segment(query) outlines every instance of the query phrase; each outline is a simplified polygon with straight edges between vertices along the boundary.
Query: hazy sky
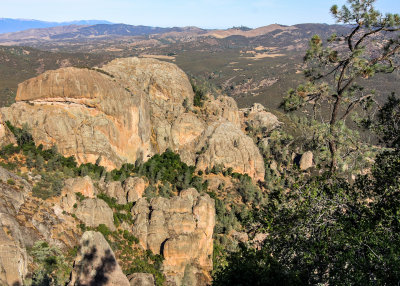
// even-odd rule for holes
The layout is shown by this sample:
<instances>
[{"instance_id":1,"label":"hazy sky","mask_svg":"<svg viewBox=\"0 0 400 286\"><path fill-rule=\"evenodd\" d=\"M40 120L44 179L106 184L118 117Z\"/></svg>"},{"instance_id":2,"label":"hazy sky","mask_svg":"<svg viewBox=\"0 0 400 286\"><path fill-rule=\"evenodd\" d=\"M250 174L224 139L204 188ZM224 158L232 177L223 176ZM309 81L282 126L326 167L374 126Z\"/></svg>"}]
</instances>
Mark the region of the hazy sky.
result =
<instances>
[{"instance_id":1,"label":"hazy sky","mask_svg":"<svg viewBox=\"0 0 400 286\"><path fill-rule=\"evenodd\" d=\"M139 25L145 25L166 27L175 26L196 26L206 28L224 28L242 25L252 27L257 27L275 23L289 25L301 23L334 23L328 9L334 4L344 5L345 0L0 0L0 17L9 18L15 18L36 19L50 21L63 21L96 19L101 20L108 20L112 22ZM382 12L400 13L400 0L377 0L376 7Z\"/></svg>"}]
</instances>

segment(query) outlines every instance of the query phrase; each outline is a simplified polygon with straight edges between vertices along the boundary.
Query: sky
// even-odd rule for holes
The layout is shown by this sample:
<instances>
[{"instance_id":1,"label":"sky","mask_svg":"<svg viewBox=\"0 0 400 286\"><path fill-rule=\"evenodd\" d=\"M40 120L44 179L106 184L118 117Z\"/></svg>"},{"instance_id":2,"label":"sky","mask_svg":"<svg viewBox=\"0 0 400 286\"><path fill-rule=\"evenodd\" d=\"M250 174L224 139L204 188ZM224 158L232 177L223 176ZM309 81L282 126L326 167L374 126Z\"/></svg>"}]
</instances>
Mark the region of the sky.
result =
<instances>
[{"instance_id":1,"label":"sky","mask_svg":"<svg viewBox=\"0 0 400 286\"><path fill-rule=\"evenodd\" d=\"M346 0L0 0L0 17L7 18L18 18L60 22L76 20L106 20L116 23L165 27L182 26L195 26L203 28L227 28L235 26L245 26L253 28L276 23L286 25L290 25L302 23L324 23L333 24L334 20L329 13L330 8L333 4L344 5ZM377 0L375 7L382 12L400 13L400 0Z\"/></svg>"}]
</instances>

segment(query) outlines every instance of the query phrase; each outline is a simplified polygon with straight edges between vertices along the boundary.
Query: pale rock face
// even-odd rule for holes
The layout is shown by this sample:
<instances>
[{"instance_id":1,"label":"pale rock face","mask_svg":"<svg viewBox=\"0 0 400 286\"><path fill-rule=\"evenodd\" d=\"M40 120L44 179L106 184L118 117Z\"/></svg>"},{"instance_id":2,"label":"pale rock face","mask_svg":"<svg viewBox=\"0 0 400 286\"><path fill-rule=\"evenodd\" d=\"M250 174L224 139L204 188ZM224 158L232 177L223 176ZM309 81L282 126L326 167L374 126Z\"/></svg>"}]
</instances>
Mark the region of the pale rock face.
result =
<instances>
[{"instance_id":1,"label":"pale rock face","mask_svg":"<svg viewBox=\"0 0 400 286\"><path fill-rule=\"evenodd\" d=\"M114 231L115 229L113 218L113 212L106 202L100 199L94 198L96 199L86 199L81 202L78 206L75 211L75 215L86 225L92 227L96 227L102 224L106 225L110 230Z\"/></svg>"},{"instance_id":2,"label":"pale rock face","mask_svg":"<svg viewBox=\"0 0 400 286\"><path fill-rule=\"evenodd\" d=\"M141 178L135 177L128 177L124 182L123 188L127 194L127 202L135 202L142 197L145 190L146 185L145 181Z\"/></svg>"},{"instance_id":3,"label":"pale rock face","mask_svg":"<svg viewBox=\"0 0 400 286\"><path fill-rule=\"evenodd\" d=\"M208 127L198 146L198 151L203 150L202 154L198 157L196 167L204 171L207 167L211 169L214 165L221 164L227 168L231 167L236 172L245 173L256 180L264 180L265 172L263 159L258 149L251 138L247 136L238 128L231 123L227 122L216 122Z\"/></svg>"},{"instance_id":4,"label":"pale rock face","mask_svg":"<svg viewBox=\"0 0 400 286\"><path fill-rule=\"evenodd\" d=\"M74 268L71 275L71 280L68 286L87 285L120 286L129 286L130 284L128 278L123 273L117 262L114 254L111 248L101 233L92 231L88 231L83 234L80 243L80 249L74 263Z\"/></svg>"},{"instance_id":5,"label":"pale rock face","mask_svg":"<svg viewBox=\"0 0 400 286\"><path fill-rule=\"evenodd\" d=\"M18 223L15 218L8 214L0 213L0 285L15 285L15 283L20 283L16 285L22 285L22 282L25 276L28 272L28 257L27 252L22 242L22 234Z\"/></svg>"},{"instance_id":6,"label":"pale rock face","mask_svg":"<svg viewBox=\"0 0 400 286\"><path fill-rule=\"evenodd\" d=\"M206 125L204 121L195 115L191 113L183 113L176 119L172 125L171 129L172 143L172 149L180 154L182 161L189 165L195 165L196 155L193 151L196 147L198 139L203 134Z\"/></svg>"},{"instance_id":7,"label":"pale rock face","mask_svg":"<svg viewBox=\"0 0 400 286\"><path fill-rule=\"evenodd\" d=\"M29 125L36 143L48 148L55 144L63 155L76 157L78 163L94 163L100 159L100 164L108 169L118 168L124 163L133 163L137 160L145 161L156 153L162 153L168 148L180 154L183 161L189 165L195 165L199 157L198 153L206 143L215 144L217 137L226 136L231 141L244 142L246 146L231 148L229 144L217 143L218 154L212 153L200 157L201 168L222 164L248 174L257 180L263 178L262 169L259 165L259 157L254 150L256 145L240 131L240 118L238 109L234 99L222 95L215 99L210 97L199 114L189 113L183 105L184 101L189 108L193 105L193 90L185 73L173 64L152 59L127 58L114 60L101 68L111 76L93 70L73 68L65 68L48 72L19 84L15 105L0 110L3 120L9 120L13 125L21 126L25 123ZM225 155L221 148L225 148Z\"/></svg>"},{"instance_id":8,"label":"pale rock face","mask_svg":"<svg viewBox=\"0 0 400 286\"><path fill-rule=\"evenodd\" d=\"M0 120L0 148L10 144L15 144L17 143L15 137L4 122L3 120Z\"/></svg>"},{"instance_id":9,"label":"pale rock face","mask_svg":"<svg viewBox=\"0 0 400 286\"><path fill-rule=\"evenodd\" d=\"M60 207L65 211L69 213L73 213L74 211L74 206L76 206L78 202L75 193L67 193L61 197L60 202Z\"/></svg>"},{"instance_id":10,"label":"pale rock face","mask_svg":"<svg viewBox=\"0 0 400 286\"><path fill-rule=\"evenodd\" d=\"M182 285L185 274L185 270L188 266L197 275L193 275L189 285L205 285L211 281L208 273L212 268L212 253L213 249L212 236L215 223L215 208L214 201L208 195L200 196L195 189L189 189L183 191L177 196L168 199L159 197L152 199L149 204L144 198L138 200L132 210L132 214L134 218L133 232L139 239L142 245L156 253L164 255L163 271L167 278L169 285Z\"/></svg>"},{"instance_id":11,"label":"pale rock face","mask_svg":"<svg viewBox=\"0 0 400 286\"><path fill-rule=\"evenodd\" d=\"M222 119L227 121L238 127L240 127L241 122L238 108L236 102L232 97L226 96L220 96L215 99L212 98L207 101L204 105L206 112L207 117L207 121L211 122L220 120Z\"/></svg>"},{"instance_id":12,"label":"pale rock face","mask_svg":"<svg viewBox=\"0 0 400 286\"><path fill-rule=\"evenodd\" d=\"M127 59L116 59L101 68L113 75L126 87L131 90L133 94L145 94L148 100L150 108L147 112L151 117L152 127L148 128L151 135L151 139L153 148L157 153L162 153L168 148L173 146L171 128L176 118L185 112L183 105L185 99L190 107L193 101L193 91L189 81L185 73L175 65L170 63L160 61L153 59L125 58Z\"/></svg>"},{"instance_id":13,"label":"pale rock face","mask_svg":"<svg viewBox=\"0 0 400 286\"><path fill-rule=\"evenodd\" d=\"M90 70L74 68L65 68L54 71L49 71L35 78L25 81L19 85L15 104L8 108L3 108L1 112L5 120L10 120L13 125L21 126L25 123L29 126L36 143L41 144L48 148L55 144L63 155L69 156L74 155L79 163L95 162L101 156L100 164L110 169L119 166L125 162L133 162L140 156L147 156L150 152L149 136L145 137L147 133L142 131L148 129L149 118L141 116L143 98L139 96L133 96L108 76Z\"/></svg>"},{"instance_id":14,"label":"pale rock face","mask_svg":"<svg viewBox=\"0 0 400 286\"><path fill-rule=\"evenodd\" d=\"M247 117L245 119L246 124L254 128L263 130L266 132L270 132L281 125L282 124L275 115L265 110L264 106L258 103L256 103L250 108L242 110L246 113L247 113Z\"/></svg>"},{"instance_id":15,"label":"pale rock face","mask_svg":"<svg viewBox=\"0 0 400 286\"><path fill-rule=\"evenodd\" d=\"M22 286L22 282L28 272L28 256L25 247L25 241L23 229L15 218L18 214L21 207L24 203L28 193L31 189L29 185L20 178L0 167L0 179L4 182L10 179L14 180L18 184L22 183L25 185L23 189L19 190L4 183L0 183L0 285L12 285L19 282Z\"/></svg>"},{"instance_id":16,"label":"pale rock face","mask_svg":"<svg viewBox=\"0 0 400 286\"><path fill-rule=\"evenodd\" d=\"M139 240L141 246L147 249L147 237L150 211L148 201L144 198L140 198L133 207L131 211L133 217L135 221L134 226L133 224L132 230L134 234Z\"/></svg>"},{"instance_id":17,"label":"pale rock face","mask_svg":"<svg viewBox=\"0 0 400 286\"><path fill-rule=\"evenodd\" d=\"M302 155L300 159L299 166L301 170L306 170L312 167L313 165L313 153L311 151L307 151Z\"/></svg>"},{"instance_id":18,"label":"pale rock face","mask_svg":"<svg viewBox=\"0 0 400 286\"><path fill-rule=\"evenodd\" d=\"M107 183L105 190L106 195L112 198L116 198L118 204L126 204L127 202L127 192L122 187L121 182L117 181L115 181Z\"/></svg>"},{"instance_id":19,"label":"pale rock face","mask_svg":"<svg viewBox=\"0 0 400 286\"><path fill-rule=\"evenodd\" d=\"M128 281L129 279L130 286L154 286L155 284L154 278L152 274L146 273L133 273L128 276Z\"/></svg>"},{"instance_id":20,"label":"pale rock face","mask_svg":"<svg viewBox=\"0 0 400 286\"><path fill-rule=\"evenodd\" d=\"M84 176L86 177L79 177L67 179L64 186L62 190L62 195L65 195L69 193L80 193L86 197L90 198L94 198L95 196L95 189L92 181L90 177L88 176Z\"/></svg>"}]
</instances>

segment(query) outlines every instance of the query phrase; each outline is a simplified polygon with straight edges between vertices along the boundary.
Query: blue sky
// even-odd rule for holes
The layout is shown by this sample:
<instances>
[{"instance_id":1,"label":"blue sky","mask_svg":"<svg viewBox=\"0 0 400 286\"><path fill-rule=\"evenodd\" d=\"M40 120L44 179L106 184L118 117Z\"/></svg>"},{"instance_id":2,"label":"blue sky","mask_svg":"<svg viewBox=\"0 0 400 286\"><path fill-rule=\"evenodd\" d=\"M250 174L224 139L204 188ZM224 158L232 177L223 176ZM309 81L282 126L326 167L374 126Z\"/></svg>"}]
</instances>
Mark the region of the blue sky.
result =
<instances>
[{"instance_id":1,"label":"blue sky","mask_svg":"<svg viewBox=\"0 0 400 286\"><path fill-rule=\"evenodd\" d=\"M329 8L334 4L344 5L345 0L0 0L0 17L9 18L15 18L36 19L50 21L63 21L96 19L101 20L107 20L118 23L167 27L176 26L196 26L204 28L224 28L243 25L253 28L276 23L290 25L301 23L335 23L329 13ZM400 13L400 0L377 0L376 7L382 12Z\"/></svg>"}]
</instances>

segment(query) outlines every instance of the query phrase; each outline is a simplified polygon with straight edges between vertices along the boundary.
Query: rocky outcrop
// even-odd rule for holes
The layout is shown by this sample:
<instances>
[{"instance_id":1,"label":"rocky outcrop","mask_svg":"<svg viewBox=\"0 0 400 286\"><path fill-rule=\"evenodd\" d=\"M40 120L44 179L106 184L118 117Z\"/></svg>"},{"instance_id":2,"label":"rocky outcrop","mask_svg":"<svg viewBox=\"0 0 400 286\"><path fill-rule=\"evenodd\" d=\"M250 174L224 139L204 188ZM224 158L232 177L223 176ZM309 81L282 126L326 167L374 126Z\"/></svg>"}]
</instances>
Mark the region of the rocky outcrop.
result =
<instances>
[{"instance_id":1,"label":"rocky outcrop","mask_svg":"<svg viewBox=\"0 0 400 286\"><path fill-rule=\"evenodd\" d=\"M224 132L229 138L242 137L252 154L243 155L249 151L242 150L237 158L232 158L232 152L227 152L226 156L221 151L217 156L211 155L200 160L202 165L212 166L223 163L239 172L244 172L256 179L262 179L262 171L258 166L259 157L253 151L255 144L250 140L244 139L245 135L240 133L240 120L239 111L235 102L231 97L221 96L215 99L211 94L200 111L193 107L193 92L192 87L185 73L173 64L152 59L126 58L114 60L100 69L91 70L87 69L67 68L47 72L20 84L17 92L16 103L9 107L0 109L2 117L17 126L28 125L37 144L43 144L46 149L56 144L58 149L65 156L75 156L79 163L97 163L110 169L120 166L124 163L133 163L137 160L145 161L154 154L163 152L168 148L180 154L183 161L190 165L195 165L199 158L198 146L204 147L212 133L209 127L226 123L230 124L228 130L234 133ZM245 159L240 165L236 159Z\"/></svg>"},{"instance_id":2,"label":"rocky outcrop","mask_svg":"<svg viewBox=\"0 0 400 286\"><path fill-rule=\"evenodd\" d=\"M92 231L88 231L83 234L80 243L80 248L77 256L74 262L74 267L71 276L71 280L69 286L85 285L122 286L129 286L130 284L127 278L123 273L117 262L114 254L111 248L101 233Z\"/></svg>"},{"instance_id":3,"label":"rocky outcrop","mask_svg":"<svg viewBox=\"0 0 400 286\"><path fill-rule=\"evenodd\" d=\"M252 107L247 109L243 109L242 112L244 112L244 117L245 125L249 126L253 128L262 130L264 132L270 132L282 124L275 115L271 113L266 111L264 106L256 102Z\"/></svg>"},{"instance_id":4,"label":"rocky outcrop","mask_svg":"<svg viewBox=\"0 0 400 286\"><path fill-rule=\"evenodd\" d=\"M25 180L0 167L0 277L0 285L22 285L28 271L28 267L30 260L26 249L32 246L35 241L41 240L45 240L52 244L62 248L74 246L77 242L76 237L80 233L76 229L76 223L75 219L63 214L61 209L56 205L31 197L32 186Z\"/></svg>"},{"instance_id":5,"label":"rocky outcrop","mask_svg":"<svg viewBox=\"0 0 400 286\"><path fill-rule=\"evenodd\" d=\"M300 159L299 162L299 168L304 171L312 167L313 165L313 153L310 151L308 151L303 154L302 154Z\"/></svg>"},{"instance_id":6,"label":"rocky outcrop","mask_svg":"<svg viewBox=\"0 0 400 286\"><path fill-rule=\"evenodd\" d=\"M113 181L108 183L107 182L105 189L105 194L110 197L116 199L118 204L126 204L127 202L127 192L122 186L121 182L119 181Z\"/></svg>"},{"instance_id":7,"label":"rocky outcrop","mask_svg":"<svg viewBox=\"0 0 400 286\"><path fill-rule=\"evenodd\" d=\"M131 286L155 286L155 283L154 278L152 274L144 273L134 273L130 275L129 274L128 278L130 285Z\"/></svg>"},{"instance_id":8,"label":"rocky outcrop","mask_svg":"<svg viewBox=\"0 0 400 286\"><path fill-rule=\"evenodd\" d=\"M263 159L258 149L251 138L247 136L238 128L229 122L217 122L208 127L198 146L198 151L200 154L197 160L197 168L203 170L207 168L211 168L215 165L219 164L223 165L227 168L231 167L234 172L243 173L247 173L256 180L263 180L265 173Z\"/></svg>"},{"instance_id":9,"label":"rocky outcrop","mask_svg":"<svg viewBox=\"0 0 400 286\"><path fill-rule=\"evenodd\" d=\"M204 105L205 110L205 114L209 122L217 121L222 119L231 122L234 126L240 127L241 122L238 108L236 102L232 97L224 96L220 96L216 98L217 99L212 98L207 101Z\"/></svg>"},{"instance_id":10,"label":"rocky outcrop","mask_svg":"<svg viewBox=\"0 0 400 286\"><path fill-rule=\"evenodd\" d=\"M76 217L80 219L84 224L90 227L96 227L102 224L106 225L109 229L114 231L115 229L113 218L113 213L112 209L108 206L106 202L100 199L95 198L93 199L86 199L81 202L77 207L75 211Z\"/></svg>"},{"instance_id":11,"label":"rocky outcrop","mask_svg":"<svg viewBox=\"0 0 400 286\"><path fill-rule=\"evenodd\" d=\"M64 195L68 193L80 193L84 196L90 198L94 198L95 196L95 189L92 180L89 176L84 176L86 177L82 177L70 178L66 180L65 180L63 189L62 190L62 195Z\"/></svg>"},{"instance_id":12,"label":"rocky outcrop","mask_svg":"<svg viewBox=\"0 0 400 286\"><path fill-rule=\"evenodd\" d=\"M128 177L124 182L123 187L126 193L127 202L135 202L142 197L145 190L146 185L145 181L141 178L137 177Z\"/></svg>"},{"instance_id":13,"label":"rocky outcrop","mask_svg":"<svg viewBox=\"0 0 400 286\"><path fill-rule=\"evenodd\" d=\"M128 58L124 59L117 59L102 67L106 71L111 74L117 79L127 88L135 94L142 93L146 95L150 108L147 113L151 115L152 126L148 129L151 133L152 145L155 152L163 152L168 148L173 147L173 138L171 135L171 129L175 119L185 112L185 108L182 103L186 100L188 106L192 105L194 94L190 83L185 73L174 64L146 58Z\"/></svg>"},{"instance_id":14,"label":"rocky outcrop","mask_svg":"<svg viewBox=\"0 0 400 286\"><path fill-rule=\"evenodd\" d=\"M15 144L17 143L15 138L13 134L6 125L3 120L0 120L0 148L10 144Z\"/></svg>"},{"instance_id":15,"label":"rocky outcrop","mask_svg":"<svg viewBox=\"0 0 400 286\"><path fill-rule=\"evenodd\" d=\"M25 123L29 126L36 143L41 144L48 148L56 144L59 151L66 156L74 155L80 163L90 162L94 163L101 157L101 164L109 168L117 167L126 162L134 162L139 156L144 157L150 153L149 135L148 131L149 118L141 116L142 107L144 100L140 95L135 96L113 81L111 77L92 70L73 68L66 68L53 71L49 71L35 78L25 81L19 85L15 103L9 108L3 108L1 112L5 120L10 120L12 124L20 126Z\"/></svg>"},{"instance_id":16,"label":"rocky outcrop","mask_svg":"<svg viewBox=\"0 0 400 286\"><path fill-rule=\"evenodd\" d=\"M27 182L21 178L0 167L0 285L21 285L24 278L28 271L28 257L25 245L26 236L24 227L17 221L16 217L25 201L31 188ZM8 184L13 181L13 185Z\"/></svg>"},{"instance_id":17,"label":"rocky outcrop","mask_svg":"<svg viewBox=\"0 0 400 286\"><path fill-rule=\"evenodd\" d=\"M201 281L211 281L208 273L212 268L212 251L213 247L212 238L213 230L215 223L215 212L214 201L207 195L200 196L195 189L190 189L182 191L178 196L168 199L159 197L152 199L149 204L145 199L139 199L131 211L135 221L133 228L133 232L139 239L142 246L164 256L163 271L170 285L182 285L182 281L185 275L185 270L190 268L194 275L189 285L204 285Z\"/></svg>"}]
</instances>

